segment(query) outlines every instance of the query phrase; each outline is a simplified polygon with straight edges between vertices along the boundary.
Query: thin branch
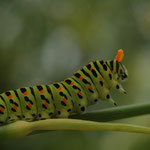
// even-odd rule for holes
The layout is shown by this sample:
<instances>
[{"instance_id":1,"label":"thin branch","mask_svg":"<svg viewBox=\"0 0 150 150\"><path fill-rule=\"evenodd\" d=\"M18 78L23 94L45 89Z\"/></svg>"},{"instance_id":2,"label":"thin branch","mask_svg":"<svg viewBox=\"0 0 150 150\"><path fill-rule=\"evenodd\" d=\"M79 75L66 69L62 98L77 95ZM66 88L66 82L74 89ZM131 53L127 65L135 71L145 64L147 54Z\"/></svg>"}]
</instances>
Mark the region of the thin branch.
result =
<instances>
[{"instance_id":1,"label":"thin branch","mask_svg":"<svg viewBox=\"0 0 150 150\"><path fill-rule=\"evenodd\" d=\"M108 109L106 109L98 111L91 112L80 115L72 115L71 118L76 119L88 120L93 121L102 122L113 121L115 120L128 118L142 115L149 114L150 114L150 103L146 103L142 104L130 105L120 107L116 107Z\"/></svg>"}]
</instances>

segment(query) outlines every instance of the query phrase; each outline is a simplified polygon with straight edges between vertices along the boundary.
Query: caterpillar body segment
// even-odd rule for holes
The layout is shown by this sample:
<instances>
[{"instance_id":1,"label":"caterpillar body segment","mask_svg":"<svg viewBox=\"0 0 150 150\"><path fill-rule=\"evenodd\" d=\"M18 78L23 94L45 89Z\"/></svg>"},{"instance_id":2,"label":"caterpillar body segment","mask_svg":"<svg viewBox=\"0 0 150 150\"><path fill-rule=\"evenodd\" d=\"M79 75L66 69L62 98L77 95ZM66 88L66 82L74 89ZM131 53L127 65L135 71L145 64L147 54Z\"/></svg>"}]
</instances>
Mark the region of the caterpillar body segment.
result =
<instances>
[{"instance_id":1,"label":"caterpillar body segment","mask_svg":"<svg viewBox=\"0 0 150 150\"><path fill-rule=\"evenodd\" d=\"M74 112L77 113L82 114L86 109L89 104L88 105L88 101L86 93L85 93L83 88L82 87L77 81L72 78L68 78L61 82L68 90L70 94L71 92L71 96L73 100L74 106Z\"/></svg>"},{"instance_id":2,"label":"caterpillar body segment","mask_svg":"<svg viewBox=\"0 0 150 150\"><path fill-rule=\"evenodd\" d=\"M30 121L47 119L52 118L68 118L70 114L75 113L81 114L85 112L88 106L97 103L99 99L106 101L116 106L116 102L112 99L110 93L110 88L115 89L122 93L126 94L126 91L124 90L119 82L127 79L128 75L127 69L125 67L121 62L123 58L124 54L123 55L123 50L119 50L117 55L114 60L106 61L101 61L97 60L89 63L76 72L70 77L60 82L53 83L49 85L39 85L31 87L23 87L16 90L11 90L0 94L0 124L2 125L10 123L19 120L23 120Z\"/></svg>"},{"instance_id":3,"label":"caterpillar body segment","mask_svg":"<svg viewBox=\"0 0 150 150\"><path fill-rule=\"evenodd\" d=\"M5 102L2 96L0 96L0 124L3 124L6 120L8 117L8 110Z\"/></svg>"},{"instance_id":4,"label":"caterpillar body segment","mask_svg":"<svg viewBox=\"0 0 150 150\"><path fill-rule=\"evenodd\" d=\"M56 116L54 117L61 118L68 118L69 115L74 112L74 105L72 97L67 88L66 89L62 83L54 83L48 86L52 89L53 97L54 95L54 100L56 108L55 107L56 111Z\"/></svg>"},{"instance_id":5,"label":"caterpillar body segment","mask_svg":"<svg viewBox=\"0 0 150 150\"><path fill-rule=\"evenodd\" d=\"M98 92L92 80L92 79L88 73L83 69L80 70L73 74L75 75L71 77L78 82L83 88L85 92L86 96L87 94L88 104L91 105L97 103L98 99Z\"/></svg>"},{"instance_id":6,"label":"caterpillar body segment","mask_svg":"<svg viewBox=\"0 0 150 150\"><path fill-rule=\"evenodd\" d=\"M18 120L23 119L21 118L22 114L22 110L20 102L15 93L15 91L11 90L9 91L8 91L4 93L3 92L0 96L3 102L5 102L6 107L5 111L7 108L7 118L5 118L5 120L7 119L7 122L10 123L15 121Z\"/></svg>"},{"instance_id":7,"label":"caterpillar body segment","mask_svg":"<svg viewBox=\"0 0 150 150\"><path fill-rule=\"evenodd\" d=\"M20 101L20 102L22 113L21 118L23 119L21 120L32 121L36 118L37 112L37 103L35 97L35 96L32 91L33 89L29 87L22 87L16 90L16 92L18 101Z\"/></svg>"},{"instance_id":8,"label":"caterpillar body segment","mask_svg":"<svg viewBox=\"0 0 150 150\"><path fill-rule=\"evenodd\" d=\"M36 117L37 120L37 118L43 120L41 119L45 119L52 118L55 114L55 108L54 101L51 89L50 88L48 85L36 85L38 86L33 86L33 89L34 93L37 93L33 95L35 95L35 96L37 108L37 113L34 114L33 112L32 116L34 116Z\"/></svg>"},{"instance_id":9,"label":"caterpillar body segment","mask_svg":"<svg viewBox=\"0 0 150 150\"><path fill-rule=\"evenodd\" d=\"M106 81L105 81L100 73L98 73L98 70L94 67L93 62L89 63L88 64L88 65L83 67L84 70L90 75L95 86L98 93L98 98L102 99L103 100L107 99L108 94L110 98L109 91L109 89L107 87Z\"/></svg>"},{"instance_id":10,"label":"caterpillar body segment","mask_svg":"<svg viewBox=\"0 0 150 150\"><path fill-rule=\"evenodd\" d=\"M117 82L114 78L114 74L112 68L111 70L110 62L112 61L105 61L107 62L101 61L96 60L95 64L97 64L97 68L99 68L99 71L102 75L103 76L106 83L105 86L106 84L107 88L114 88L117 83ZM113 61L112 62L113 64Z\"/></svg>"}]
</instances>

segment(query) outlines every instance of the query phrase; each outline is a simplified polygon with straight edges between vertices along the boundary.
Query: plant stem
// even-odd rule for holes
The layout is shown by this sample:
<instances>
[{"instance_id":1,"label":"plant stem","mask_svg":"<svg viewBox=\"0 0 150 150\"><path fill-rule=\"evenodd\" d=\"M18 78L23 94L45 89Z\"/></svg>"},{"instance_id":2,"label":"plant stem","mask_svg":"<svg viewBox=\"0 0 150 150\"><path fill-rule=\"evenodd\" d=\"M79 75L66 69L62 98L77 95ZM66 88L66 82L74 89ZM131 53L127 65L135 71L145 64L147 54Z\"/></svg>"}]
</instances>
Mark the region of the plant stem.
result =
<instances>
[{"instance_id":1,"label":"plant stem","mask_svg":"<svg viewBox=\"0 0 150 150\"><path fill-rule=\"evenodd\" d=\"M86 114L80 115L72 115L71 118L76 118L81 119L83 120L69 119L51 119L43 120L32 122L19 121L8 125L1 126L0 129L0 139L17 138L19 138L27 135L34 132L36 133L40 133L40 131L53 130L68 130L89 131L99 131L103 130L110 131L134 132L139 133L145 133L150 134L150 128L146 127L139 126L133 125L121 124L109 123L105 123L103 122L110 121L137 116L146 114L150 114L150 103L145 103L147 104L142 104L126 106L109 109L104 110L100 111L92 112ZM83 121L85 120L92 120L90 121ZM93 121L98 121L96 122Z\"/></svg>"},{"instance_id":2,"label":"plant stem","mask_svg":"<svg viewBox=\"0 0 150 150\"><path fill-rule=\"evenodd\" d=\"M112 108L99 111L91 112L80 115L73 115L69 118L77 119L88 120L92 121L103 122L112 121L120 119L128 118L136 116L144 115L146 114L150 114L150 103L143 103L145 104L140 104L125 106Z\"/></svg>"},{"instance_id":3,"label":"plant stem","mask_svg":"<svg viewBox=\"0 0 150 150\"><path fill-rule=\"evenodd\" d=\"M88 121L72 119L49 119L45 120L32 122L19 121L12 124L8 125L3 128L2 126L0 129L0 139L16 138L20 138L25 136L35 131L39 131L56 130L64 130L83 131L113 131L130 132L139 133L150 134L150 128L146 127L139 126L133 125L124 124L108 123L96 122L92 121Z\"/></svg>"}]
</instances>

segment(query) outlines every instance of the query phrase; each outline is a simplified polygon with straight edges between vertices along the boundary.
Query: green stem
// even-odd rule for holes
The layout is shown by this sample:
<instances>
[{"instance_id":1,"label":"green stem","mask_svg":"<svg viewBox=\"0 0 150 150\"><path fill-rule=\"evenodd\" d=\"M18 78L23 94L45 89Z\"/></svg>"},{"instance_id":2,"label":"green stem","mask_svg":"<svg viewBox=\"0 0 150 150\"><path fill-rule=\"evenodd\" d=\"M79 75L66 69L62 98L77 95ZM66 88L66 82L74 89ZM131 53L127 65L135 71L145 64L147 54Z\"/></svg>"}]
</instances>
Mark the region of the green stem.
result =
<instances>
[{"instance_id":1,"label":"green stem","mask_svg":"<svg viewBox=\"0 0 150 150\"><path fill-rule=\"evenodd\" d=\"M51 119L39 121L31 122L19 121L8 125L2 126L0 128L0 139L15 138L17 138L22 137L34 132L39 133L39 131L54 130L68 130L89 131L99 131L103 130L112 131L133 132L140 133L145 133L150 134L150 128L140 126L123 124L104 123L105 121L109 121L137 116L139 115L150 114L150 103L145 103L147 104L142 104L126 106L109 109L104 110L95 112L91 112L86 114L80 115L72 115L71 118L76 118L81 119L83 120L69 119ZM92 120L90 121L83 121L85 120ZM96 121L98 122L93 122Z\"/></svg>"},{"instance_id":2,"label":"green stem","mask_svg":"<svg viewBox=\"0 0 150 150\"><path fill-rule=\"evenodd\" d=\"M148 114L150 114L150 103L145 103L143 104L139 104L127 106L117 107L112 108L99 111L91 112L80 115L72 115L71 118L76 119L88 120L93 121L102 122L113 121L115 120L127 118L137 116Z\"/></svg>"},{"instance_id":3,"label":"green stem","mask_svg":"<svg viewBox=\"0 0 150 150\"><path fill-rule=\"evenodd\" d=\"M139 126L133 125L124 124L106 123L90 121L86 121L73 119L49 119L47 120L31 122L19 121L15 123L8 125L7 125L3 128L4 127L0 128L0 139L16 138L20 138L25 136L35 131L50 130L65 130L84 131L113 131L130 132L141 133L150 134L150 128L146 127Z\"/></svg>"},{"instance_id":4,"label":"green stem","mask_svg":"<svg viewBox=\"0 0 150 150\"><path fill-rule=\"evenodd\" d=\"M32 125L32 129L33 127L34 131L45 130L66 130L83 131L115 131L130 132L141 133L150 134L150 128L146 127L139 126L126 124L109 123L97 122L91 121L87 121L72 119L52 119L52 121L48 120L46 120L43 122L33 122Z\"/></svg>"}]
</instances>

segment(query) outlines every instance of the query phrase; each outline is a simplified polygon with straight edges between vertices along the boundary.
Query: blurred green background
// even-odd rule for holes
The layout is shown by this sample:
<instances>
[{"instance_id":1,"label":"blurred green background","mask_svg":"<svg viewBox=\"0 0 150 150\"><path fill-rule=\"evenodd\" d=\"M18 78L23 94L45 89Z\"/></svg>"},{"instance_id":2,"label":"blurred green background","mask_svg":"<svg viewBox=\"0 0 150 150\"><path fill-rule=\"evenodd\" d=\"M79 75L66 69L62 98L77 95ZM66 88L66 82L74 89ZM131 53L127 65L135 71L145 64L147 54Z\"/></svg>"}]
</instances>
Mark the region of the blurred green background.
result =
<instances>
[{"instance_id":1,"label":"blurred green background","mask_svg":"<svg viewBox=\"0 0 150 150\"><path fill-rule=\"evenodd\" d=\"M93 60L100 59L114 59L118 49L123 48L125 52L125 56L124 63L128 69L129 75L129 79L123 85L129 94L125 96L113 91L112 94L114 98L119 105L127 105L146 102L150 101L150 26L150 0L145 0L141 1L137 0L80 0L6 0L0 0L0 78L0 92L10 89L14 89L23 86L30 86L38 84L48 84L55 81L60 81L71 75L82 66ZM85 149L90 150L114 150L118 149L125 150L150 150L150 135L113 132L60 132L50 132L29 136L19 140L0 141L0 149L4 150L11 149L20 149L24 150L29 149L45 150L52 149L60 149L64 150L68 149L77 150ZM150 126L149 115L127 119L116 121L118 122L132 123L141 125ZM111 108L110 104L101 101L98 105L90 107L89 111L98 109Z\"/></svg>"}]
</instances>

